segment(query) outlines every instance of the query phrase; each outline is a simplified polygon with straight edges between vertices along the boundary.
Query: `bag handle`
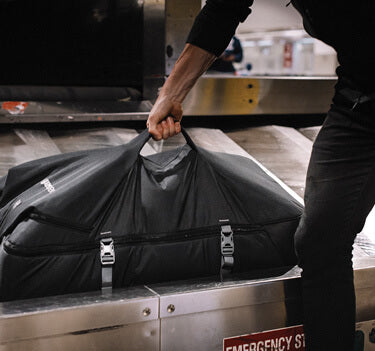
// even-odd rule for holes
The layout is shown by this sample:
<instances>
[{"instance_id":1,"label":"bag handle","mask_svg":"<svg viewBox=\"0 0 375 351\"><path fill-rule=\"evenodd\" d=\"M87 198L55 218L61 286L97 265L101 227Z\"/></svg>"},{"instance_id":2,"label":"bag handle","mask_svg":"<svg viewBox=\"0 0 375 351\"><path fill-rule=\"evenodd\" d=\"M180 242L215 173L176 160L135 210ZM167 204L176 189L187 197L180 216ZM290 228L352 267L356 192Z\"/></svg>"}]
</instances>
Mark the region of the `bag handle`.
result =
<instances>
[{"instance_id":1,"label":"bag handle","mask_svg":"<svg viewBox=\"0 0 375 351\"><path fill-rule=\"evenodd\" d=\"M129 143L134 143L134 149L137 150L138 155L142 149L147 142L148 142L151 137L151 135L148 131L148 129L146 129L142 132L134 139ZM185 139L188 146L189 145L194 151L198 151L197 147L191 138L183 127L181 127L181 132Z\"/></svg>"}]
</instances>

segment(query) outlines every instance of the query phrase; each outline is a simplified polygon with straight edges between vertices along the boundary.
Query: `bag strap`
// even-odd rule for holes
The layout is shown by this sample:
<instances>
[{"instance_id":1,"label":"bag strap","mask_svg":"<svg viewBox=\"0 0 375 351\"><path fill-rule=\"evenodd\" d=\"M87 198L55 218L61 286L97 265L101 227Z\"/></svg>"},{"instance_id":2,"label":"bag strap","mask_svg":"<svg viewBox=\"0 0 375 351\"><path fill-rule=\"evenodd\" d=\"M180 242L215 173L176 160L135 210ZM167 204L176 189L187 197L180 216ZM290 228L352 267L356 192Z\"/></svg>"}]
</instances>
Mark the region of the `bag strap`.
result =
<instances>
[{"instance_id":1,"label":"bag strap","mask_svg":"<svg viewBox=\"0 0 375 351\"><path fill-rule=\"evenodd\" d=\"M133 151L139 154L144 146L149 140L151 138L151 134L149 134L148 129L143 130L138 136L131 141L130 141L128 145L132 146ZM197 147L187 132L182 126L181 128L181 132L185 139L187 144L195 151L199 151Z\"/></svg>"}]
</instances>

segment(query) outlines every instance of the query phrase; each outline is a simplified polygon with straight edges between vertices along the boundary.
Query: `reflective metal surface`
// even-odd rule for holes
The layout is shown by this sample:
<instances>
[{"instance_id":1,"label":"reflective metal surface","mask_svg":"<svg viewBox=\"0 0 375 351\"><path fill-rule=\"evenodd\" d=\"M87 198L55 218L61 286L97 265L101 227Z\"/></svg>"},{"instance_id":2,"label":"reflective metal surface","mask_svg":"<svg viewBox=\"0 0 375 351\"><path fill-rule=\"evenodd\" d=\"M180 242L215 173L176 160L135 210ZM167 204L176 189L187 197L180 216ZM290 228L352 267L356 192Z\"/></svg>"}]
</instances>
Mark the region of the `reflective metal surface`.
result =
<instances>
[{"instance_id":1,"label":"reflective metal surface","mask_svg":"<svg viewBox=\"0 0 375 351\"><path fill-rule=\"evenodd\" d=\"M101 350L109 346L114 350L219 350L224 337L233 336L299 324L301 320L300 276L298 267L284 273L270 272L268 278L249 279L246 275L222 283L214 278L196 281L176 282L122 290L114 290L112 294L88 293L0 304L0 350L28 349L33 350L78 350L86 348ZM375 258L360 258L354 260L357 303L357 321L363 321L374 319L375 311Z\"/></svg>"},{"instance_id":2,"label":"reflective metal surface","mask_svg":"<svg viewBox=\"0 0 375 351\"><path fill-rule=\"evenodd\" d=\"M18 136L14 132L13 130L0 130L0 177L4 175L8 172L8 169L18 164L26 162L35 159L33 150Z\"/></svg>"},{"instance_id":3,"label":"reflective metal surface","mask_svg":"<svg viewBox=\"0 0 375 351\"><path fill-rule=\"evenodd\" d=\"M201 8L201 0L166 0L166 32L165 36L166 40L165 45L165 49L166 75L169 75L174 65L182 51L186 43L187 38L195 18L198 14Z\"/></svg>"},{"instance_id":4,"label":"reflective metal surface","mask_svg":"<svg viewBox=\"0 0 375 351\"><path fill-rule=\"evenodd\" d=\"M57 146L51 139L49 134L44 130L17 129L15 129L14 132L24 143L28 145L33 152L33 158L41 158L50 156L55 155L61 153L61 150Z\"/></svg>"},{"instance_id":5,"label":"reflective metal surface","mask_svg":"<svg viewBox=\"0 0 375 351\"><path fill-rule=\"evenodd\" d=\"M90 129L83 129L75 130L69 129L51 130L49 134L52 140L63 153L92 149L99 148L103 148L123 144L122 139L115 133L109 128L98 128L94 130Z\"/></svg>"},{"instance_id":6,"label":"reflective metal surface","mask_svg":"<svg viewBox=\"0 0 375 351\"><path fill-rule=\"evenodd\" d=\"M224 337L239 335L301 324L300 276L298 268L294 269L281 276L266 279L240 280L225 283L209 282L190 285L186 283L177 284L168 288L167 283L163 286L151 286L160 296L161 338L161 350L219 350ZM364 321L374 319L375 313L375 297L373 293L375 286L375 258L359 258L354 261L356 294L357 298L357 321ZM172 305L176 308L171 314L168 310L168 305Z\"/></svg>"},{"instance_id":7,"label":"reflective metal surface","mask_svg":"<svg viewBox=\"0 0 375 351\"><path fill-rule=\"evenodd\" d=\"M336 82L336 78L312 77L240 77L224 75L222 76L214 75L216 76L204 75L197 83L187 97L184 103L184 111L185 115L206 115L210 116L221 115L240 115L263 114L316 114L325 113L328 111L333 94L333 88Z\"/></svg>"},{"instance_id":8,"label":"reflective metal surface","mask_svg":"<svg viewBox=\"0 0 375 351\"><path fill-rule=\"evenodd\" d=\"M263 127L248 128L233 132L229 132L228 136L232 138L236 143L240 145L255 158L268 169L275 174L301 197L303 197L305 184L305 179L312 145L311 141L306 138L301 134L297 134L298 138L295 138L297 133L294 129L277 126L261 126Z\"/></svg>"},{"instance_id":9,"label":"reflective metal surface","mask_svg":"<svg viewBox=\"0 0 375 351\"><path fill-rule=\"evenodd\" d=\"M34 339L24 340L0 345L0 351L19 351L23 350L32 351L84 351L89 350L104 351L108 350L115 351L137 351L141 350L154 351L160 350L159 345L160 323L157 319L148 322L126 325L116 326L105 328L66 334Z\"/></svg>"},{"instance_id":10,"label":"reflective metal surface","mask_svg":"<svg viewBox=\"0 0 375 351\"><path fill-rule=\"evenodd\" d=\"M65 101L57 102L19 102L19 104L23 104L23 108L16 108L12 109L8 107L9 103L0 102L0 124L5 123L33 123L56 122L83 122L91 121L91 122L147 119L148 114L153 105L147 100L143 101L108 101L92 102L88 101L76 102L69 102Z\"/></svg>"},{"instance_id":11,"label":"reflective metal surface","mask_svg":"<svg viewBox=\"0 0 375 351\"><path fill-rule=\"evenodd\" d=\"M300 127L299 132L303 134L306 137L312 141L314 141L318 134L321 128L321 126L313 126L315 127L301 128Z\"/></svg>"},{"instance_id":12,"label":"reflective metal surface","mask_svg":"<svg viewBox=\"0 0 375 351\"><path fill-rule=\"evenodd\" d=\"M158 298L146 288L140 287L114 291L110 294L101 294L100 292L60 296L4 303L0 304L0 344L14 343L23 340L35 339L67 334L82 334L86 331L94 332L106 328L112 329L121 328L130 324L149 322L157 319L159 315L158 306ZM148 309L149 313L144 313L144 309Z\"/></svg>"},{"instance_id":13,"label":"reflective metal surface","mask_svg":"<svg viewBox=\"0 0 375 351\"><path fill-rule=\"evenodd\" d=\"M204 76L198 82L187 97L184 103L184 115L198 115L219 116L226 115L301 114L316 114L325 113L329 108L335 82L335 78L313 78L261 77L257 78L209 76ZM146 120L153 104L148 100L141 101L89 101L71 102L67 101L53 102L19 102L20 106L11 109L7 107L7 102L0 102L0 123L72 122L101 121ZM145 60L147 67L144 72L144 96L152 100L156 98L158 89L164 84L164 56L149 54L162 49L152 47L162 44L148 37L145 43L149 45L145 53ZM146 0L145 5L145 17L150 16L146 26L150 26L149 31L157 30L160 17L164 14L163 5L160 1ZM180 47L182 42L176 39L175 45ZM176 20L178 25L186 22ZM170 60L176 60L172 56Z\"/></svg>"},{"instance_id":14,"label":"reflective metal surface","mask_svg":"<svg viewBox=\"0 0 375 351\"><path fill-rule=\"evenodd\" d=\"M161 319L161 345L160 350L167 351L189 351L193 350L202 351L217 351L222 350L222 344L225 337L235 336L263 330L277 329L286 324L286 315L285 304L283 302L260 305L247 305L239 308L223 309L171 318Z\"/></svg>"}]
</instances>

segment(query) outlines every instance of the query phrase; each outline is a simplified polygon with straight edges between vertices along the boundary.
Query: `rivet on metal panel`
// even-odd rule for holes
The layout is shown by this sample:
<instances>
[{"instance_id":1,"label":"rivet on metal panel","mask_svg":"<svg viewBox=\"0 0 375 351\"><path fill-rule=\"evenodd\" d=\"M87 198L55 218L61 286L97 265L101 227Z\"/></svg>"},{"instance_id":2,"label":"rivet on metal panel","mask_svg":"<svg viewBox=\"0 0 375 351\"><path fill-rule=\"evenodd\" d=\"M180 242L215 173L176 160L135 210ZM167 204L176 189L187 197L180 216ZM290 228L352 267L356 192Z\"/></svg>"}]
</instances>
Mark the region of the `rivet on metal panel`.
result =
<instances>
[{"instance_id":1,"label":"rivet on metal panel","mask_svg":"<svg viewBox=\"0 0 375 351\"><path fill-rule=\"evenodd\" d=\"M170 45L168 45L166 49L166 53L168 57L169 58L173 56L173 51L174 53L173 47Z\"/></svg>"},{"instance_id":2,"label":"rivet on metal panel","mask_svg":"<svg viewBox=\"0 0 375 351\"><path fill-rule=\"evenodd\" d=\"M143 311L143 315L146 317L150 315L151 313L151 309L147 307L147 309L146 307Z\"/></svg>"},{"instance_id":3,"label":"rivet on metal panel","mask_svg":"<svg viewBox=\"0 0 375 351\"><path fill-rule=\"evenodd\" d=\"M175 306L172 304L170 304L167 308L168 313L173 313L175 310Z\"/></svg>"}]
</instances>

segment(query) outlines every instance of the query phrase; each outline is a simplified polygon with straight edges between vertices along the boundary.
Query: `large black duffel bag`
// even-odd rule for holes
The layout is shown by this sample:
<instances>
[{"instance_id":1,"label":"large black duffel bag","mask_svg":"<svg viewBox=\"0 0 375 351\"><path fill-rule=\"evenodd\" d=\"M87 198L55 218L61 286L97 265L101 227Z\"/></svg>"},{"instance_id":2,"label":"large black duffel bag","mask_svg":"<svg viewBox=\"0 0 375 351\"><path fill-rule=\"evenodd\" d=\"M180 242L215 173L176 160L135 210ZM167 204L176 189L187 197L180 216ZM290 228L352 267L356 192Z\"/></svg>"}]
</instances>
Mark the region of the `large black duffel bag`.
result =
<instances>
[{"instance_id":1,"label":"large black duffel bag","mask_svg":"<svg viewBox=\"0 0 375 351\"><path fill-rule=\"evenodd\" d=\"M292 265L296 262L293 245L293 236L302 211L301 205L251 160L240 156L211 152L195 146L185 131L187 144L174 150L146 157L139 156L140 151L150 137L146 130L128 144L116 147L65 154L34 161L10 169L7 177L0 180L0 234L2 241L0 252L0 297L1 301L94 290L109 286L119 287L215 275L219 275L221 268L239 272Z\"/></svg>"}]
</instances>

